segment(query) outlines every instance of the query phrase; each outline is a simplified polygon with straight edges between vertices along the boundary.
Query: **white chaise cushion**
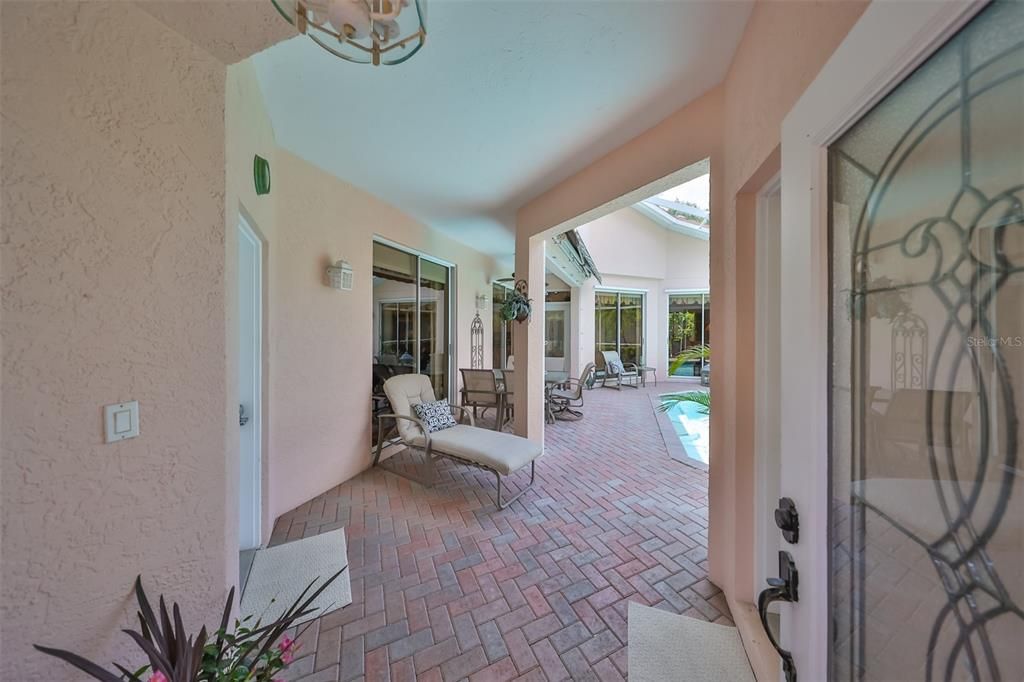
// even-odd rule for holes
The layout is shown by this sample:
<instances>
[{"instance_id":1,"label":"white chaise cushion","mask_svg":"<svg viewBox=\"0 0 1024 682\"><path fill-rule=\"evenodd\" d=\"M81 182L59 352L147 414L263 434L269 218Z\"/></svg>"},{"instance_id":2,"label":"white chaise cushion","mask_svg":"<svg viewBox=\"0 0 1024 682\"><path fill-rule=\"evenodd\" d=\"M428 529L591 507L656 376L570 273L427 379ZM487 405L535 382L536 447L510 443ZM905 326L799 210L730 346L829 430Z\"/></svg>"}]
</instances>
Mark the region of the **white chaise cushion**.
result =
<instances>
[{"instance_id":1,"label":"white chaise cushion","mask_svg":"<svg viewBox=\"0 0 1024 682\"><path fill-rule=\"evenodd\" d=\"M431 450L448 454L486 466L503 475L509 475L538 458L543 452L542 447L530 440L519 436L463 424L459 424L453 427L431 434ZM423 436L419 435L411 442L417 446L422 447L426 444Z\"/></svg>"}]
</instances>

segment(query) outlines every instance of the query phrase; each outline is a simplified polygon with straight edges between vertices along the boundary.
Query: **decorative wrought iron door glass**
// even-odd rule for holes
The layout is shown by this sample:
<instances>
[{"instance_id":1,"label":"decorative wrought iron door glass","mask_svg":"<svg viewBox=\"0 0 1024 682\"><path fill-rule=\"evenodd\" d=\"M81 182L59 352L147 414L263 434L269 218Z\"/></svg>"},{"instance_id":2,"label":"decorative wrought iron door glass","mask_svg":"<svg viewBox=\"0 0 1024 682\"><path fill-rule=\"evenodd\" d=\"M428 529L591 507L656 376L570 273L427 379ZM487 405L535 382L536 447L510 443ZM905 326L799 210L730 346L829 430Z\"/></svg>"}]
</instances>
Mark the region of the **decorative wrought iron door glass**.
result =
<instances>
[{"instance_id":1,"label":"decorative wrought iron door glass","mask_svg":"<svg viewBox=\"0 0 1024 682\"><path fill-rule=\"evenodd\" d=\"M832 259L831 536L832 677L837 680L952 679L1017 679L1024 668L1024 490L1021 460L1024 360L1024 316L1024 2L993 2L829 148L831 255Z\"/></svg>"}]
</instances>

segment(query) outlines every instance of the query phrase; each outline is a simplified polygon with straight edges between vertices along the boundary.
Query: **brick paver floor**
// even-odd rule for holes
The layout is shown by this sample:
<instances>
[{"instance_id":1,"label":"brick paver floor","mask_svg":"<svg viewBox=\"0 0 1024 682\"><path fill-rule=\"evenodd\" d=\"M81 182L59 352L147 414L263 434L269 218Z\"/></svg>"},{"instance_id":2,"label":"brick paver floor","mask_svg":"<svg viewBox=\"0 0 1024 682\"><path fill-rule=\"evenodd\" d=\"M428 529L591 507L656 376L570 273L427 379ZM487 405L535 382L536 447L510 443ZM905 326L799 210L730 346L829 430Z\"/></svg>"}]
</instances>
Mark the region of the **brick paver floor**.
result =
<instances>
[{"instance_id":1,"label":"brick paver floor","mask_svg":"<svg viewBox=\"0 0 1024 682\"><path fill-rule=\"evenodd\" d=\"M288 670L288 679L308 681L364 680L620 680L627 675L627 604L632 601L715 622L731 624L723 594L706 578L707 510L707 473L669 459L650 398L668 387L586 391L583 421L560 421L546 428L546 455L538 462L536 485L503 512L493 505L494 475L441 460L441 484L429 490L381 470L369 470L277 519L272 545L344 526L348 541L353 604L320 617L302 634L300 656Z\"/></svg>"}]
</instances>

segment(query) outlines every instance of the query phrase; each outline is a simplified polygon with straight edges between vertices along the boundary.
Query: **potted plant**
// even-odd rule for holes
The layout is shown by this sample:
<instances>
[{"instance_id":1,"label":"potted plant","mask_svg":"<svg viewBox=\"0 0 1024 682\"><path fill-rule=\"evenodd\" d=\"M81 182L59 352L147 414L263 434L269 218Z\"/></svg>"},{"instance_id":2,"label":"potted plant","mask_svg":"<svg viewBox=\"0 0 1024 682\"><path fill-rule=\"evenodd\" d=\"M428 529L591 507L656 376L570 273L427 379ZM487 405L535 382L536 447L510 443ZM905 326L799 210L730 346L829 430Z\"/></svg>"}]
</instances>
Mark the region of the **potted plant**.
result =
<instances>
[{"instance_id":1,"label":"potted plant","mask_svg":"<svg viewBox=\"0 0 1024 682\"><path fill-rule=\"evenodd\" d=\"M178 604L174 603L169 613L163 596L158 601L158 613L154 611L138 576L135 582L135 593L138 604L139 630L124 630L135 642L150 662L134 671L114 662L115 673L81 656L65 650L35 645L37 650L65 661L95 679L106 682L271 682L291 663L299 645L284 633L297 622L316 610L310 605L346 569L347 565L314 589L315 581L311 582L295 601L277 620L265 624L251 616L229 623L234 601L234 587L229 593L218 630L211 637L204 626L195 636L186 633Z\"/></svg>"},{"instance_id":2,"label":"potted plant","mask_svg":"<svg viewBox=\"0 0 1024 682\"><path fill-rule=\"evenodd\" d=\"M514 289L507 294L501 309L502 316L505 320L522 322L530 318L532 310L532 300L526 296L526 281L520 280L516 282Z\"/></svg>"}]
</instances>

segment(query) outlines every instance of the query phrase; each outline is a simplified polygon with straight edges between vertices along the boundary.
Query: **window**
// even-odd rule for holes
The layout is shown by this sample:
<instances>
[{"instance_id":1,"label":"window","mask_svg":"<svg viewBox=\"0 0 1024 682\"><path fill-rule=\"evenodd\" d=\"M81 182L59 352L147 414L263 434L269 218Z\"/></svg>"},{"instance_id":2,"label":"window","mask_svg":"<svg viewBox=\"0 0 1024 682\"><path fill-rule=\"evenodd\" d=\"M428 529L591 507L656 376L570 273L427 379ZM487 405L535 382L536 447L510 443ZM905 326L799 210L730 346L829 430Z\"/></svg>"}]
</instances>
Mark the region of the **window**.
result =
<instances>
[{"instance_id":1,"label":"window","mask_svg":"<svg viewBox=\"0 0 1024 682\"><path fill-rule=\"evenodd\" d=\"M628 362L644 365L644 293L608 291L597 291L595 298L595 331L596 355L600 355L601 351L616 351L624 363Z\"/></svg>"},{"instance_id":2,"label":"window","mask_svg":"<svg viewBox=\"0 0 1024 682\"><path fill-rule=\"evenodd\" d=\"M687 350L699 346L706 346L710 344L710 297L708 292L696 292L692 293L670 293L668 299L668 361L670 366L674 359ZM696 358L675 369L674 376L698 376L705 363L704 359Z\"/></svg>"}]
</instances>

